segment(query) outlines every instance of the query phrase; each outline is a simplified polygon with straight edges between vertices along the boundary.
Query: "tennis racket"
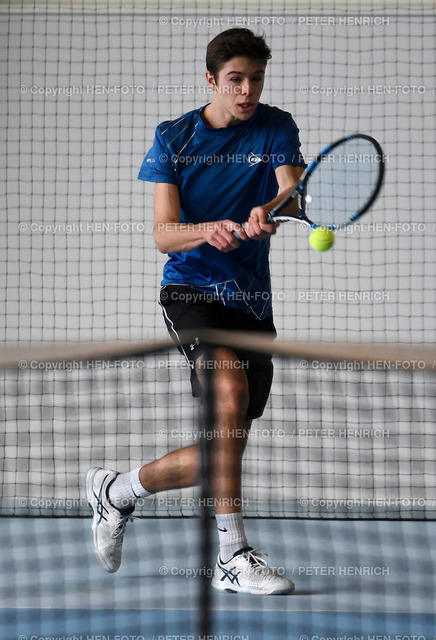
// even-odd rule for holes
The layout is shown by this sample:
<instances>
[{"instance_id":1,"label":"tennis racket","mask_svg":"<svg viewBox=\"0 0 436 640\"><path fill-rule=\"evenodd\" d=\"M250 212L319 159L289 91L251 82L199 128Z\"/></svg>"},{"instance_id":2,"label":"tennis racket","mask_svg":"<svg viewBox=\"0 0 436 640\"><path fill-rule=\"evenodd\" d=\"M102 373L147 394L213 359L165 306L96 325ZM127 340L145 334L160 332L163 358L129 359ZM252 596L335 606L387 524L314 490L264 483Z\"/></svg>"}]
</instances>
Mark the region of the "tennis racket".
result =
<instances>
[{"instance_id":1,"label":"tennis racket","mask_svg":"<svg viewBox=\"0 0 436 640\"><path fill-rule=\"evenodd\" d=\"M338 140L324 149L311 163L294 189L280 204L269 212L269 222L297 222L316 228L321 226L336 230L353 222L369 210L377 197L383 182L384 170L384 154L380 145L373 137L363 134L352 134ZM293 200L297 200L298 206L289 207Z\"/></svg>"}]
</instances>

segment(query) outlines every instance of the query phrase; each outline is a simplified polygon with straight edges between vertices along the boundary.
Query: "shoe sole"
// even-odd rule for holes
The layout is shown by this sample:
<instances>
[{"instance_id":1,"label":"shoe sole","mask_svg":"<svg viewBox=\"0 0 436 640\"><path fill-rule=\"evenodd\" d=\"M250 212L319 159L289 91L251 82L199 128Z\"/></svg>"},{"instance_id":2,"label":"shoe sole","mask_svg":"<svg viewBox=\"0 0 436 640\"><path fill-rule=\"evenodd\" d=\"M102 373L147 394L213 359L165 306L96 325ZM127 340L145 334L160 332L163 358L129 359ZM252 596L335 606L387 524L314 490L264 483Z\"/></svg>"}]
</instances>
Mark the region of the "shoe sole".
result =
<instances>
[{"instance_id":1,"label":"shoe sole","mask_svg":"<svg viewBox=\"0 0 436 640\"><path fill-rule=\"evenodd\" d=\"M278 589L271 591L267 592L254 589L249 589L232 585L231 587L227 586L220 582L216 582L212 581L211 585L215 590L228 592L229 593L246 593L252 595L263 595L267 596L272 595L289 595L295 591L295 585L292 584L289 588L285 589Z\"/></svg>"},{"instance_id":2,"label":"shoe sole","mask_svg":"<svg viewBox=\"0 0 436 640\"><path fill-rule=\"evenodd\" d=\"M93 483L96 473L102 469L98 467L92 467L86 472L84 482L84 492L89 505L93 512L93 525L92 525L94 553L101 567L108 573L115 573L119 567L114 568L107 564L103 555L98 551L97 544L97 525L94 525L95 516L93 505L91 501L93 498Z\"/></svg>"}]
</instances>

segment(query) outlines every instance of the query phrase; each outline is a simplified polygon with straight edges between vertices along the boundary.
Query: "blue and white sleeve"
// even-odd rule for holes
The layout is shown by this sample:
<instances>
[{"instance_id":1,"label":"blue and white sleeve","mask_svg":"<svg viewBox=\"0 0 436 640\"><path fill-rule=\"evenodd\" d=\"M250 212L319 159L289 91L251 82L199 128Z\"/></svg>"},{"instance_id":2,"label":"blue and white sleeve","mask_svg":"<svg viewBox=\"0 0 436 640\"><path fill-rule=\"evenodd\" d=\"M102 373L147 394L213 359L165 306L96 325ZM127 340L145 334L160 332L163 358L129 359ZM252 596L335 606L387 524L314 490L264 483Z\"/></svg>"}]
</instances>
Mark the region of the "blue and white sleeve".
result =
<instances>
[{"instance_id":1,"label":"blue and white sleeve","mask_svg":"<svg viewBox=\"0 0 436 640\"><path fill-rule=\"evenodd\" d=\"M169 149L165 144L158 126L155 136L153 144L151 148L144 159L139 173L138 178L146 181L155 182L168 183L177 185L177 178L174 163Z\"/></svg>"}]
</instances>

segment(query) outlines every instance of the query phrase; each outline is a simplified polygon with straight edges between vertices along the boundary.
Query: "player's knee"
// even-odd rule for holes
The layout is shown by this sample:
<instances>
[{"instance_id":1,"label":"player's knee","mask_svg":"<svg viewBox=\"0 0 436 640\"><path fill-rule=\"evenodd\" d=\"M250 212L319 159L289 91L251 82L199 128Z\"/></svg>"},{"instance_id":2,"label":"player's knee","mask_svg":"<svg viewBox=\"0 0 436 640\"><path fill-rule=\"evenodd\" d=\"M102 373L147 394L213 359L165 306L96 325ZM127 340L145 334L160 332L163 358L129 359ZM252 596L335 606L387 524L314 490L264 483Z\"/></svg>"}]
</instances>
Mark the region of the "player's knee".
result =
<instances>
[{"instance_id":1,"label":"player's knee","mask_svg":"<svg viewBox=\"0 0 436 640\"><path fill-rule=\"evenodd\" d=\"M216 408L219 417L225 417L230 418L234 417L239 419L244 417L248 408L249 400L248 381L244 371L232 372L229 371L216 376L215 386L216 398Z\"/></svg>"}]
</instances>

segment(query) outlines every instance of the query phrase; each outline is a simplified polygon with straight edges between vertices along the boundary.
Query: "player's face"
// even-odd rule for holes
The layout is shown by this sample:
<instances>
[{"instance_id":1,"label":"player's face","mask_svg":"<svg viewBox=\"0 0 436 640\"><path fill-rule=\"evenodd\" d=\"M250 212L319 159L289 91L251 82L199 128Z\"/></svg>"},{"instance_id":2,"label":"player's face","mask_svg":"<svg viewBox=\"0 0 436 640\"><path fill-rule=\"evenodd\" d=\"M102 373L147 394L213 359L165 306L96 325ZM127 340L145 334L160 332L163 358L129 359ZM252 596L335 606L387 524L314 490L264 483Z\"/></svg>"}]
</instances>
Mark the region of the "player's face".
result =
<instances>
[{"instance_id":1,"label":"player's face","mask_svg":"<svg viewBox=\"0 0 436 640\"><path fill-rule=\"evenodd\" d=\"M214 88L214 106L219 108L230 124L234 124L238 121L246 121L253 115L260 98L264 86L265 70L265 64L242 57L236 57L225 63L218 73L216 78L208 77L209 84Z\"/></svg>"}]
</instances>

